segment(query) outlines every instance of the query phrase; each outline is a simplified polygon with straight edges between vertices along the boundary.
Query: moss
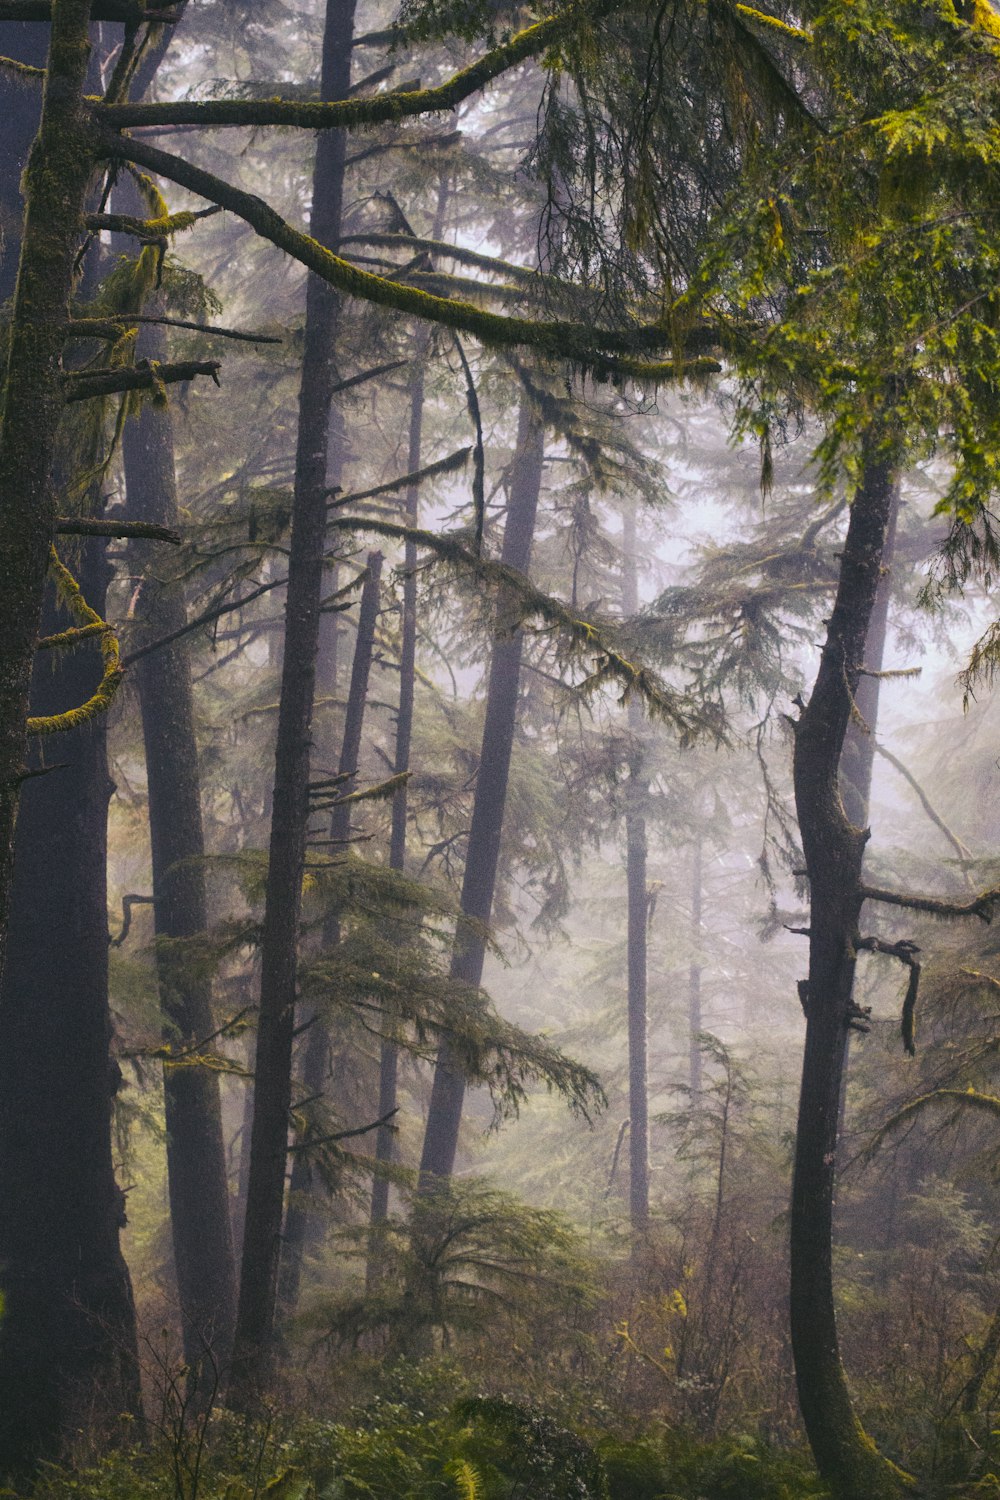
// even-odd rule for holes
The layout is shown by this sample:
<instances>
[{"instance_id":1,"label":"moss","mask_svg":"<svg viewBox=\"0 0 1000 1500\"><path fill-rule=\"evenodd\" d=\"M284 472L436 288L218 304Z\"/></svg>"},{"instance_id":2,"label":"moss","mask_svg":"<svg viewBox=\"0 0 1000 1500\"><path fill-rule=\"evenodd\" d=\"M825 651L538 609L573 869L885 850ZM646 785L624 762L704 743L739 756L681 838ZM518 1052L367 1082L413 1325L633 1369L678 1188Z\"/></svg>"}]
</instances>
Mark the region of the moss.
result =
<instances>
[{"instance_id":1,"label":"moss","mask_svg":"<svg viewBox=\"0 0 1000 1500\"><path fill-rule=\"evenodd\" d=\"M54 546L51 550L50 569L61 601L78 624L77 629L64 632L39 643L45 647L70 644L93 635L99 635L104 666L101 680L93 695L83 704L54 715L28 718L27 733L35 737L68 731L107 711L125 677L121 666L119 642L112 627L88 605L76 580L59 558Z\"/></svg>"},{"instance_id":2,"label":"moss","mask_svg":"<svg viewBox=\"0 0 1000 1500\"><path fill-rule=\"evenodd\" d=\"M811 34L807 31L746 4L736 4L735 9L740 15L759 24L773 29L797 41L811 43L813 39Z\"/></svg>"}]
</instances>

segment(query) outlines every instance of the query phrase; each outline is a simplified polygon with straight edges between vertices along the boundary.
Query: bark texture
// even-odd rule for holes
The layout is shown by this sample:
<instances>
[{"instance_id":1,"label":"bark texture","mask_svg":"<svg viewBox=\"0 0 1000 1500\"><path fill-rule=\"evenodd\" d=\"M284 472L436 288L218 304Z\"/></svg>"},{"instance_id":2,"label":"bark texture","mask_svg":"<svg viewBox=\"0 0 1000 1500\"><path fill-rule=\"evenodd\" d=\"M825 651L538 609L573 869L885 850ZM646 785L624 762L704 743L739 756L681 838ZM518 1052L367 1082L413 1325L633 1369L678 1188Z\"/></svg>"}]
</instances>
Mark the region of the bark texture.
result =
<instances>
[{"instance_id":1,"label":"bark texture","mask_svg":"<svg viewBox=\"0 0 1000 1500\"><path fill-rule=\"evenodd\" d=\"M499 630L492 649L481 752L461 895L461 912L481 923L488 924L492 908L516 720L523 633L504 629L505 604L502 598L498 606ZM526 401L521 407L515 460L501 559L506 565L525 573L529 568L544 458L544 429ZM438 1050L420 1168L424 1181L451 1178L457 1150L466 1079L447 1038ZM450 968L451 977L473 987L480 985L486 949L482 939L464 927L457 936Z\"/></svg>"}]
</instances>

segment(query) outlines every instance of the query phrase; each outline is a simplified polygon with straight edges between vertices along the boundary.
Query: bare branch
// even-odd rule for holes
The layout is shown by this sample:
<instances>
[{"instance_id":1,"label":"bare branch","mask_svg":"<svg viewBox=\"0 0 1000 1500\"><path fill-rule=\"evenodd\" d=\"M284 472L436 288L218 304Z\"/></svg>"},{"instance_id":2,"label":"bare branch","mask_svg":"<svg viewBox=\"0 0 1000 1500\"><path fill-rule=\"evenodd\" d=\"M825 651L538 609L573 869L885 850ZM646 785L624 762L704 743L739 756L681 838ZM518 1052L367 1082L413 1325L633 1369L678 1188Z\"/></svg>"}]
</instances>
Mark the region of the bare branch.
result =
<instances>
[{"instance_id":1,"label":"bare branch","mask_svg":"<svg viewBox=\"0 0 1000 1500\"><path fill-rule=\"evenodd\" d=\"M57 518L55 528L56 534L63 534L119 538L141 538L179 545L182 539L177 532L167 527L146 522L88 518Z\"/></svg>"},{"instance_id":2,"label":"bare branch","mask_svg":"<svg viewBox=\"0 0 1000 1500\"><path fill-rule=\"evenodd\" d=\"M65 332L68 337L89 338L117 341L130 326L149 324L177 328L232 340L261 344L277 345L283 342L280 336L252 333L176 318L126 314L116 314L112 317L104 319L73 319L66 325Z\"/></svg>"}]
</instances>

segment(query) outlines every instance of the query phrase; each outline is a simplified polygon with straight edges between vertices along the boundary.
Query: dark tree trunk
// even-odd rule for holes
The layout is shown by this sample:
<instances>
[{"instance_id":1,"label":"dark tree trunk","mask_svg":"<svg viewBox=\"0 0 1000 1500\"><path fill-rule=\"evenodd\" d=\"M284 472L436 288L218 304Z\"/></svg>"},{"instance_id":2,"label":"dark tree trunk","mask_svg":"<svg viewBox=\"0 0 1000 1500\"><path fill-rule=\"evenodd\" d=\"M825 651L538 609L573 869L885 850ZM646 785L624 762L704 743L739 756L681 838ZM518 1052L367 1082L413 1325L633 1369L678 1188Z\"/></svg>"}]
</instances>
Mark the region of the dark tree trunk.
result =
<instances>
[{"instance_id":1,"label":"dark tree trunk","mask_svg":"<svg viewBox=\"0 0 1000 1500\"><path fill-rule=\"evenodd\" d=\"M641 739L643 712L641 704L633 699L628 704L628 721L632 742L629 755L629 776L626 788L627 994L629 1105L630 1223L636 1246L647 1231L649 1218L648 1031L647 998L647 939L648 919L646 808L648 787L644 772L644 751ZM635 514L630 510L623 513L622 605L626 618L638 612Z\"/></svg>"},{"instance_id":2,"label":"dark tree trunk","mask_svg":"<svg viewBox=\"0 0 1000 1500\"><path fill-rule=\"evenodd\" d=\"M698 1038L702 1030L701 982L702 974L701 958L703 890L703 837L697 835L692 849L691 928L692 957L689 968L688 1004L689 1059L689 1083L691 1103L696 1105L700 1100L702 1089L702 1053Z\"/></svg>"},{"instance_id":3,"label":"dark tree trunk","mask_svg":"<svg viewBox=\"0 0 1000 1500\"><path fill-rule=\"evenodd\" d=\"M0 1476L18 1476L67 1449L82 1426L102 1437L115 1431L122 1412L139 1412L136 1337L131 1286L119 1243L125 1203L114 1176L111 1140L112 1109L121 1074L111 1056L107 980L106 826L109 792L102 718L32 746L31 766L51 772L27 783L17 816L29 691L37 712L57 712L86 702L103 673L100 652L91 647L39 659L35 652L56 504L52 475L61 405L57 364L91 164L80 113L88 68L86 0L66 0L52 25L42 119L24 180L27 202L22 241L16 187L36 96L25 110L4 112L4 294L20 239L18 281L8 355L0 447L0 573L4 590L4 623L0 638L0 966L10 917L9 961L0 986L0 1333ZM91 605L101 611L109 572L101 542L68 554ZM15 814L17 877L10 888ZM19 37L14 52L30 56Z\"/></svg>"},{"instance_id":4,"label":"dark tree trunk","mask_svg":"<svg viewBox=\"0 0 1000 1500\"><path fill-rule=\"evenodd\" d=\"M410 540L405 543L402 604L400 662L400 680L393 774L409 771L414 706L417 617L416 544ZM411 384L407 472L413 473L420 467L425 386L426 337L422 336L423 351L414 366ZM398 1055L395 1043L384 1039L380 1047L377 1119L384 1119L397 1108ZM408 804L408 783L404 782L393 798L389 861L391 868L403 873L405 866ZM376 1175L372 1188L371 1224L383 1223L388 1214L389 1178ZM395 1136L390 1123L380 1127L376 1137L376 1162L387 1165L392 1162ZM414 528L419 524L419 489L415 484L405 492L404 524ZM373 1277L375 1252L373 1247L368 1264L368 1281Z\"/></svg>"},{"instance_id":5,"label":"dark tree trunk","mask_svg":"<svg viewBox=\"0 0 1000 1500\"><path fill-rule=\"evenodd\" d=\"M0 118L4 121L0 136L0 303L10 300L14 293L21 236L21 222L24 206L21 188L21 177L31 144L38 129L42 88L24 82L9 71L0 69ZM0 24L0 55L37 67L44 67L48 42L48 26L6 22Z\"/></svg>"},{"instance_id":6,"label":"dark tree trunk","mask_svg":"<svg viewBox=\"0 0 1000 1500\"><path fill-rule=\"evenodd\" d=\"M63 406L59 376L63 337L76 253L82 236L85 199L94 164L82 112L88 65L89 0L64 0L53 18L40 126L23 179L27 193L15 301L9 336L0 433L0 573L5 593L0 639L0 969L2 973L9 914L15 826L24 755L30 682L57 505L51 478L59 422Z\"/></svg>"},{"instance_id":7,"label":"dark tree trunk","mask_svg":"<svg viewBox=\"0 0 1000 1500\"><path fill-rule=\"evenodd\" d=\"M158 976L166 1042L177 1048L203 1052L214 1031L211 982L198 964L171 949L171 940L190 938L206 931L207 919L200 782L187 642L181 640L141 658L135 667L146 757ZM236 1298L235 1271L218 1075L204 1068L166 1068L163 1079L172 1237L186 1364L199 1372L207 1350L218 1369L227 1365L232 1343ZM129 518L174 527L177 522L173 429L169 410L146 403L138 418L126 424L122 444ZM138 612L146 636L163 636L184 626L187 614L181 589L157 586L154 544L132 544L133 571L144 578ZM162 361L167 355L162 331L150 327L141 334L143 357Z\"/></svg>"},{"instance_id":8,"label":"dark tree trunk","mask_svg":"<svg viewBox=\"0 0 1000 1500\"><path fill-rule=\"evenodd\" d=\"M373 552L367 559L367 572L360 603L355 647L338 770L340 776L351 777L339 786L338 795L342 797L354 790L353 776L358 767L379 606L382 555ZM285 1315L294 1312L298 1302L304 1254L318 1219L309 1200L315 1175L306 1150L295 1153L291 1176L283 1245L279 1299ZM307 1098L318 1100L328 1091L330 1048L327 1028L323 1018L314 1011L310 1017L301 1080ZM350 835L351 805L341 801L332 811L330 827L331 850L335 857L338 845L346 846ZM324 925L324 949L334 948L340 940L339 915L333 910Z\"/></svg>"},{"instance_id":9,"label":"dark tree trunk","mask_svg":"<svg viewBox=\"0 0 1000 1500\"><path fill-rule=\"evenodd\" d=\"M481 752L461 895L462 913L485 925L491 915L516 720L523 633L504 629L505 607L503 599L498 604L499 631L492 650ZM501 561L524 574L529 567L543 466L544 429L526 401L521 405L516 451ZM420 1169L424 1181L451 1178L457 1149L466 1080L453 1050L445 1038L438 1051ZM451 977L471 986L480 985L485 954L484 939L463 927L456 938L450 969Z\"/></svg>"},{"instance_id":10,"label":"dark tree trunk","mask_svg":"<svg viewBox=\"0 0 1000 1500\"><path fill-rule=\"evenodd\" d=\"M62 736L33 742L32 766L54 768L25 785L18 821L8 960L0 997L0 1259L5 1307L0 1323L0 1476L23 1471L40 1458L55 1458L83 1427L99 1439L113 1433L123 1412L138 1411L136 1337L131 1285L118 1240L125 1221L125 1199L114 1178L111 1113L122 1075L110 1052L106 867L108 801L113 790L106 766L106 722L103 716ZM67 652L39 654L33 679L32 710L46 715L86 701L101 676L100 652L91 644ZM75 574L91 606L102 613L109 571L102 542L88 542ZM65 629L66 616L47 606L45 628Z\"/></svg>"},{"instance_id":11,"label":"dark tree trunk","mask_svg":"<svg viewBox=\"0 0 1000 1500\"><path fill-rule=\"evenodd\" d=\"M261 982L250 1168L230 1400L238 1409L253 1407L270 1382L287 1156L299 922L307 819L311 734L325 545L328 441L334 370L333 358L339 303L333 289L313 274L307 281L306 333L300 396L292 524L285 615L285 636L275 763L274 792L262 945ZM320 133L317 144L310 231L319 243L333 248L340 238L346 138L341 130ZM355 0L328 0L323 46L321 98L345 98L349 90Z\"/></svg>"},{"instance_id":12,"label":"dark tree trunk","mask_svg":"<svg viewBox=\"0 0 1000 1500\"><path fill-rule=\"evenodd\" d=\"M858 717L852 716L846 732L840 768L840 784L845 813L855 827L867 827L872 777L876 750L881 679L876 675L864 675L858 681L855 699ZM899 480L893 484L893 495L879 582L866 641L864 664L868 674L878 674L883 668L892 585L891 574L899 507ZM846 1031L838 1119L838 1143L845 1131L852 1033Z\"/></svg>"},{"instance_id":13,"label":"dark tree trunk","mask_svg":"<svg viewBox=\"0 0 1000 1500\"><path fill-rule=\"evenodd\" d=\"M866 445L861 485L853 502L835 602L812 696L796 725L794 759L796 807L811 890L809 978L805 996L807 1018L791 1209L791 1333L801 1411L818 1469L839 1500L876 1500L899 1493L897 1477L861 1428L852 1405L839 1352L833 1292L832 1231L837 1134L845 1039L852 1016L857 927L862 903L861 869L868 832L849 821L841 796L840 763L875 602L893 504L894 476L891 462L872 437Z\"/></svg>"}]
</instances>

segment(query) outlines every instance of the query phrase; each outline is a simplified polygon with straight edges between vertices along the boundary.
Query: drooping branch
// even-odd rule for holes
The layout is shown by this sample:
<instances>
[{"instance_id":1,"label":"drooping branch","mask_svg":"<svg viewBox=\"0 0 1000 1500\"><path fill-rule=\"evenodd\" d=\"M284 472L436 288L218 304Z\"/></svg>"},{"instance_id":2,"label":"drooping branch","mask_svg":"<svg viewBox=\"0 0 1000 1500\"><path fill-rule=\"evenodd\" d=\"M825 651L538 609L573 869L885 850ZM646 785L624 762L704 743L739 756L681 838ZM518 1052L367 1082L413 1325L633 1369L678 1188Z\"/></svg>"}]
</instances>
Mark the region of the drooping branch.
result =
<instances>
[{"instance_id":1,"label":"drooping branch","mask_svg":"<svg viewBox=\"0 0 1000 1500\"><path fill-rule=\"evenodd\" d=\"M953 832L930 802L924 790L910 771L897 757L882 745L876 743L875 748L876 753L882 756L904 779L915 793L929 819L940 830L956 852L959 859L964 863L974 860L975 856L966 844Z\"/></svg>"},{"instance_id":2,"label":"drooping branch","mask_svg":"<svg viewBox=\"0 0 1000 1500\"><path fill-rule=\"evenodd\" d=\"M590 693L611 682L622 690L622 702L638 696L648 713L674 725L684 744L700 733L707 733L719 742L723 737L722 726L709 708L693 703L688 697L671 689L647 668L629 661L612 646L597 623L581 618L559 600L537 588L524 574L493 560L484 559L454 538L391 522L368 518L334 517L329 527L347 532L368 532L424 547L442 561L463 570L493 586L503 586L517 603L520 622L534 616L565 635L580 651L591 651L596 659L595 669L580 688Z\"/></svg>"},{"instance_id":3,"label":"drooping branch","mask_svg":"<svg viewBox=\"0 0 1000 1500\"><path fill-rule=\"evenodd\" d=\"M517 65L542 53L581 23L618 9L622 0L599 0L594 4L571 4L567 9L525 28L437 87L396 91L371 97L324 103L286 100L236 100L184 101L144 104L94 104L93 113L113 128L174 125L199 125L217 127L294 126L310 130L349 129L450 110Z\"/></svg>"},{"instance_id":4,"label":"drooping branch","mask_svg":"<svg viewBox=\"0 0 1000 1500\"><path fill-rule=\"evenodd\" d=\"M151 389L155 391L169 384L189 381L199 376L208 376L219 386L218 372L221 368L221 361L191 361L163 364L152 361L142 361L132 367L121 368L113 367L64 374L62 378L64 401L71 403L138 390Z\"/></svg>"},{"instance_id":5,"label":"drooping branch","mask_svg":"<svg viewBox=\"0 0 1000 1500\"><path fill-rule=\"evenodd\" d=\"M721 371L718 360L704 356L649 362L637 357L637 352L671 347L674 338L665 324L647 324L624 330L612 330L561 320L536 320L491 312L464 301L438 296L363 270L338 256L287 223L269 204L183 159L131 138L103 135L100 148L107 158L129 160L233 212L265 239L276 245L343 293L474 336L487 345L510 348L529 347L545 357L575 363L599 379L630 378L660 382L702 377Z\"/></svg>"}]
</instances>

